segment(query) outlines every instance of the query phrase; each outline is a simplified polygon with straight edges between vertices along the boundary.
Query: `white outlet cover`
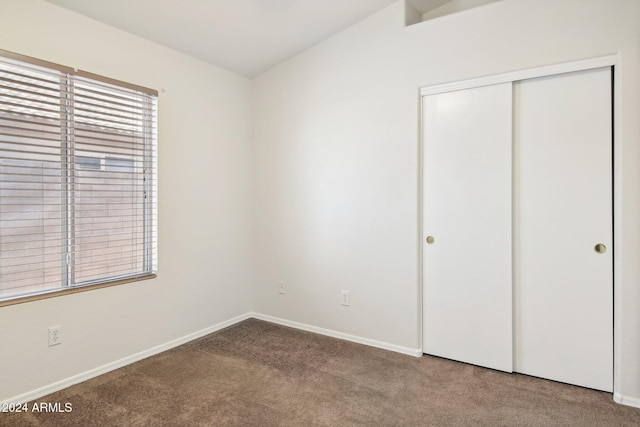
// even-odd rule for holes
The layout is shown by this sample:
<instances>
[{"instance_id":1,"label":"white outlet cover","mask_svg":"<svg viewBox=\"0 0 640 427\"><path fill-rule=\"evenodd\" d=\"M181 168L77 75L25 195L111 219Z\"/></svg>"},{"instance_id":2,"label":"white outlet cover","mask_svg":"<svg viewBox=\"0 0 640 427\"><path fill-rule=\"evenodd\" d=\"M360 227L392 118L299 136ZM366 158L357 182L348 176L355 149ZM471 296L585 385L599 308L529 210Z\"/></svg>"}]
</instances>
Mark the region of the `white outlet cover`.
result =
<instances>
[{"instance_id":1,"label":"white outlet cover","mask_svg":"<svg viewBox=\"0 0 640 427\"><path fill-rule=\"evenodd\" d=\"M49 328L49 346L53 346L58 345L62 343L62 328L59 324L58 326L53 326Z\"/></svg>"},{"instance_id":2,"label":"white outlet cover","mask_svg":"<svg viewBox=\"0 0 640 427\"><path fill-rule=\"evenodd\" d=\"M350 291L346 290L342 290L341 293L341 305L346 306L350 306Z\"/></svg>"}]
</instances>

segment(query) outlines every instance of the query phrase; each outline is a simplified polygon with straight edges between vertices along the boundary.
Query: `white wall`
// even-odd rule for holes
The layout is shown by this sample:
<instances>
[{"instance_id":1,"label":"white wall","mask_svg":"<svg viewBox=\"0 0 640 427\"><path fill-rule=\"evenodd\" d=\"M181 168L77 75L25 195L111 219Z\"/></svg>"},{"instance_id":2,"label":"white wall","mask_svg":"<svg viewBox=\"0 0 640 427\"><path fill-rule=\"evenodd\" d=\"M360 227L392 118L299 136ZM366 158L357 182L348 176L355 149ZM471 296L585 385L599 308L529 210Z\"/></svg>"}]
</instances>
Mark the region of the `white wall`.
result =
<instances>
[{"instance_id":1,"label":"white wall","mask_svg":"<svg viewBox=\"0 0 640 427\"><path fill-rule=\"evenodd\" d=\"M443 5L427 12L422 15L421 20L424 21L432 19L450 14L457 13L469 9L487 4L498 0L451 0Z\"/></svg>"},{"instance_id":2,"label":"white wall","mask_svg":"<svg viewBox=\"0 0 640 427\"><path fill-rule=\"evenodd\" d=\"M618 53L616 113L620 121L616 169L623 175L615 190L620 196L619 238L615 245L620 261L616 267L616 320L620 333L616 337L616 392L630 403L640 405L640 262L640 120L640 25L640 3L636 0L505 0L404 28L402 3L398 2L366 20L261 75L253 80L254 289L253 310L264 314L408 348L420 349L420 330L419 139L419 87ZM351 290L351 307L340 306L340 289ZM287 281L287 294L278 295L277 280Z\"/></svg>"},{"instance_id":3,"label":"white wall","mask_svg":"<svg viewBox=\"0 0 640 427\"><path fill-rule=\"evenodd\" d=\"M0 48L70 66L159 90L159 272L158 279L0 308L0 401L26 393L250 312L250 137L250 82L246 79L39 0L0 0ZM47 327L58 324L63 327L63 344L51 348L47 346Z\"/></svg>"}]
</instances>

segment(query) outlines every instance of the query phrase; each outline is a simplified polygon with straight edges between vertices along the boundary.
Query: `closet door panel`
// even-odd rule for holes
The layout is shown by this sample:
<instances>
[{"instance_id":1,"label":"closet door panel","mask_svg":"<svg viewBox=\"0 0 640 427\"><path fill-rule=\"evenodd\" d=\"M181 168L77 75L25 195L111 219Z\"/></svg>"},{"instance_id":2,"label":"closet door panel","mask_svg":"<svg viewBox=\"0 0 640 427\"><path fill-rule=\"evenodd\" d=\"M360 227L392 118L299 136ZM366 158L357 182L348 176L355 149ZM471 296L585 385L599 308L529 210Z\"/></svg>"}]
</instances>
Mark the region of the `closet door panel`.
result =
<instances>
[{"instance_id":1,"label":"closet door panel","mask_svg":"<svg viewBox=\"0 0 640 427\"><path fill-rule=\"evenodd\" d=\"M433 95L423 96L423 352L430 354L505 371L512 371L512 167L512 83L507 83ZM432 244L426 241L427 236L433 237Z\"/></svg>"},{"instance_id":2,"label":"closet door panel","mask_svg":"<svg viewBox=\"0 0 640 427\"><path fill-rule=\"evenodd\" d=\"M612 189L611 72L610 67L517 82L514 86L516 199L515 208L515 324L514 371L607 391L612 391L613 356ZM603 254L595 250L598 243L607 248Z\"/></svg>"}]
</instances>

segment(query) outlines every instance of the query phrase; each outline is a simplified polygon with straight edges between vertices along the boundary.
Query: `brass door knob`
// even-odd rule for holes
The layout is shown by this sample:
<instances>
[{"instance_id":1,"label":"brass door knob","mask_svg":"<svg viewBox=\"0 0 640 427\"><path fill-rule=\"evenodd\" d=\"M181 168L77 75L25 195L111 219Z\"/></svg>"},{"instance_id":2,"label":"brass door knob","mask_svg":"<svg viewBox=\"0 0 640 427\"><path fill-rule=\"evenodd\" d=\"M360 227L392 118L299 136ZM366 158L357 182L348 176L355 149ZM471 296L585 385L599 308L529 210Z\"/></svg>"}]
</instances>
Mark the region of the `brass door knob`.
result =
<instances>
[{"instance_id":1,"label":"brass door knob","mask_svg":"<svg viewBox=\"0 0 640 427\"><path fill-rule=\"evenodd\" d=\"M434 238L433 236L427 236L426 239L426 243L429 244L433 244L435 239Z\"/></svg>"},{"instance_id":2,"label":"brass door knob","mask_svg":"<svg viewBox=\"0 0 640 427\"><path fill-rule=\"evenodd\" d=\"M594 248L596 252L601 254L606 252L606 248L607 249L605 245L598 243L600 244L596 244Z\"/></svg>"}]
</instances>

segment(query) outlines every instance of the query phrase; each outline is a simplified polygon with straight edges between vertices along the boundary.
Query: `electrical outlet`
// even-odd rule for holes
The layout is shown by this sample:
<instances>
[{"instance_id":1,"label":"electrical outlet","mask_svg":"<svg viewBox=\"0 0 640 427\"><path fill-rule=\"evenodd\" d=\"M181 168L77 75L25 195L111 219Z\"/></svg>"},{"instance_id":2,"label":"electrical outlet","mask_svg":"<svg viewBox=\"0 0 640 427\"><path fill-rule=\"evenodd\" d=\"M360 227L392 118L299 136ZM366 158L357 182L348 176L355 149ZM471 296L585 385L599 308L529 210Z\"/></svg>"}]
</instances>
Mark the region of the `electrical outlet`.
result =
<instances>
[{"instance_id":1,"label":"electrical outlet","mask_svg":"<svg viewBox=\"0 0 640 427\"><path fill-rule=\"evenodd\" d=\"M341 293L341 305L346 306L350 306L350 291L348 290L342 290Z\"/></svg>"},{"instance_id":2,"label":"electrical outlet","mask_svg":"<svg viewBox=\"0 0 640 427\"><path fill-rule=\"evenodd\" d=\"M279 294L285 294L286 287L285 286L285 282L283 281L279 281L279 285L278 290Z\"/></svg>"},{"instance_id":3,"label":"electrical outlet","mask_svg":"<svg viewBox=\"0 0 640 427\"><path fill-rule=\"evenodd\" d=\"M49 329L49 346L54 346L62 343L62 334L61 329L63 328L59 325L57 326L51 326Z\"/></svg>"}]
</instances>

